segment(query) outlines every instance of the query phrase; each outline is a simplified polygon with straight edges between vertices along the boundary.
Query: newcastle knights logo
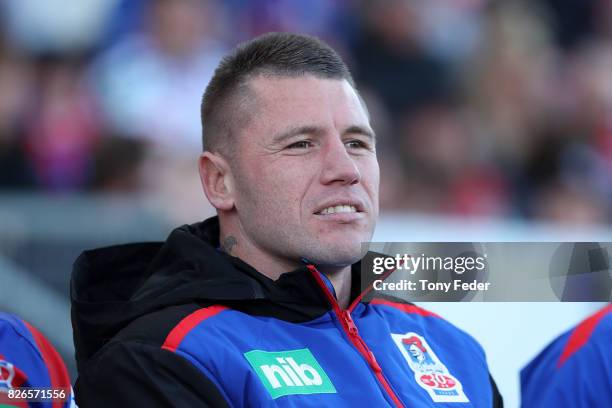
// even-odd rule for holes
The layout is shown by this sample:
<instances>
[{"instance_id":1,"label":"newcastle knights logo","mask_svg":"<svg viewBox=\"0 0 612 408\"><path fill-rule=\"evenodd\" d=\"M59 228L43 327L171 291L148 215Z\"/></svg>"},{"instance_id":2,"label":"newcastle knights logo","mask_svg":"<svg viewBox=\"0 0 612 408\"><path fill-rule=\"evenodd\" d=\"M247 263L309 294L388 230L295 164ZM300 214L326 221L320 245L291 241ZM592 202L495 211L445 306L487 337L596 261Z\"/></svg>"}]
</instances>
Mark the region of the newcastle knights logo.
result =
<instances>
[{"instance_id":1,"label":"newcastle knights logo","mask_svg":"<svg viewBox=\"0 0 612 408\"><path fill-rule=\"evenodd\" d=\"M430 396L434 402L469 402L469 400L463 391L462 385L457 378L452 375L444 364L438 358L425 339L425 338L413 332L403 334L391 334L392 338L407 362L410 368L414 373L415 380Z\"/></svg>"},{"instance_id":2,"label":"newcastle knights logo","mask_svg":"<svg viewBox=\"0 0 612 408\"><path fill-rule=\"evenodd\" d=\"M0 359L0 390L13 388L13 381L15 377L15 373L14 366L10 363L4 360Z\"/></svg>"},{"instance_id":3,"label":"newcastle knights logo","mask_svg":"<svg viewBox=\"0 0 612 408\"><path fill-rule=\"evenodd\" d=\"M0 353L0 393L5 392L10 389L23 386L27 383L27 378L26 374L17 367L8 361L5 360L4 356ZM4 406L0 401L0 407Z\"/></svg>"}]
</instances>

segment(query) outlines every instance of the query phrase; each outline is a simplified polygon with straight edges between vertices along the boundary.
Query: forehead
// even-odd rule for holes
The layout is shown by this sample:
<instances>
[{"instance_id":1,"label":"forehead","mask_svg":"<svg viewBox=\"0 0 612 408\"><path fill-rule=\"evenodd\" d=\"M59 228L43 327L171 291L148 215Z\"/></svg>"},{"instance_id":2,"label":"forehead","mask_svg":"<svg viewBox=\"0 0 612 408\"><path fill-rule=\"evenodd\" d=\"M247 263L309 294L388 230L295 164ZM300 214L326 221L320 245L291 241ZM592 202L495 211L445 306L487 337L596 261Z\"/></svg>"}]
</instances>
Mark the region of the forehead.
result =
<instances>
[{"instance_id":1,"label":"forehead","mask_svg":"<svg viewBox=\"0 0 612 408\"><path fill-rule=\"evenodd\" d=\"M259 76L249 81L250 94L253 99L250 124L261 130L268 132L291 126L311 126L340 128L353 126L370 127L367 112L354 88L345 79L323 79L308 75L298 77L273 77Z\"/></svg>"}]
</instances>

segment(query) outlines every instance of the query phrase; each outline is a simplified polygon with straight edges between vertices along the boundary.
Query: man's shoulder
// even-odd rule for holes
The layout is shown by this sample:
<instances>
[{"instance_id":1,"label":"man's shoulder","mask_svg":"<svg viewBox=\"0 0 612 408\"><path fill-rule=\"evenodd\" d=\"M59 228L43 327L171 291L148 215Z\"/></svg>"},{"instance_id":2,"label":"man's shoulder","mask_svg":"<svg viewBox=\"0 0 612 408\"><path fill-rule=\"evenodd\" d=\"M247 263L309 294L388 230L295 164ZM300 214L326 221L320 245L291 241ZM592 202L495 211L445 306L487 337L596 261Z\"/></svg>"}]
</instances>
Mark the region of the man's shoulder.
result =
<instances>
[{"instance_id":1,"label":"man's shoulder","mask_svg":"<svg viewBox=\"0 0 612 408\"><path fill-rule=\"evenodd\" d=\"M170 333L187 318L207 306L193 303L167 307L144 315L134 320L127 326L121 330L90 358L79 367L79 375L75 384L75 392L79 406L101 407L113 406L145 406L149 407L172 406L184 406L223 407L228 406L224 397L214 380L209 378L187 358L169 351L163 347L163 343Z\"/></svg>"},{"instance_id":2,"label":"man's shoulder","mask_svg":"<svg viewBox=\"0 0 612 408\"><path fill-rule=\"evenodd\" d=\"M444 320L441 316L415 304L407 301L401 298L385 294L378 294L378 295L368 300L368 303L372 305L384 305L395 309L409 315L414 315L434 317L439 319Z\"/></svg>"},{"instance_id":3,"label":"man's shoulder","mask_svg":"<svg viewBox=\"0 0 612 408\"><path fill-rule=\"evenodd\" d=\"M523 407L545 407L590 406L596 401L603 401L610 397L610 384L612 369L612 354L609 348L610 338L612 334L612 309L610 305L590 316L573 328L559 336L549 344L521 370L520 377Z\"/></svg>"},{"instance_id":4,"label":"man's shoulder","mask_svg":"<svg viewBox=\"0 0 612 408\"><path fill-rule=\"evenodd\" d=\"M382 296L379 295L367 302L374 307L382 307L394 314L397 318L406 320L409 325L426 331L431 335L438 339L442 339L466 346L467 345L473 347L476 352L484 356L484 351L481 345L475 338L440 315L420 306L396 297L386 295Z\"/></svg>"},{"instance_id":5,"label":"man's shoulder","mask_svg":"<svg viewBox=\"0 0 612 408\"><path fill-rule=\"evenodd\" d=\"M202 304L194 303L187 304L177 305L166 307L160 309L146 314L134 320L116 334L109 343L138 343L161 347L171 331L176 327L191 314L207 306Z\"/></svg>"},{"instance_id":6,"label":"man's shoulder","mask_svg":"<svg viewBox=\"0 0 612 408\"><path fill-rule=\"evenodd\" d=\"M153 356L163 352L163 345L171 332L192 314L207 306L195 303L184 304L166 307L143 315L133 320L109 339L93 354L81 363L79 370L80 375L101 365L106 365L117 360L117 355L132 356L136 354Z\"/></svg>"},{"instance_id":7,"label":"man's shoulder","mask_svg":"<svg viewBox=\"0 0 612 408\"><path fill-rule=\"evenodd\" d=\"M564 335L562 341L558 341L563 347L559 358L558 365L560 367L573 360L578 364L583 363L588 365L597 364L612 364L612 358L600 358L603 356L612 356L609 350L610 339L612 336L612 304L609 305L590 316Z\"/></svg>"},{"instance_id":8,"label":"man's shoulder","mask_svg":"<svg viewBox=\"0 0 612 408\"><path fill-rule=\"evenodd\" d=\"M29 340L31 336L25 325L21 319L14 315L3 312L0 312L0 338L4 337L17 338L24 338Z\"/></svg>"},{"instance_id":9,"label":"man's shoulder","mask_svg":"<svg viewBox=\"0 0 612 408\"><path fill-rule=\"evenodd\" d=\"M602 315L598 322L595 325L593 332L593 342L599 346L609 347L609 342L612 337L612 305L608 305L606 308L601 311Z\"/></svg>"}]
</instances>

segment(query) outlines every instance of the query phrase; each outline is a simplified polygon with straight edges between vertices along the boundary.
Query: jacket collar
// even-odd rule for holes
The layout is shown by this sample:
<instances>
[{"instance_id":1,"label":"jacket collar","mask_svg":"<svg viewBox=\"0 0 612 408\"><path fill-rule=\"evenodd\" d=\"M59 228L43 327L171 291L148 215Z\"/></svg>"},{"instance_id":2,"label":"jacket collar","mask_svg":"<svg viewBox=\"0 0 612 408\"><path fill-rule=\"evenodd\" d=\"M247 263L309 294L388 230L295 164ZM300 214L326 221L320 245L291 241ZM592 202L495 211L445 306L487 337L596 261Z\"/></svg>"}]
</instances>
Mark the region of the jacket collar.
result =
<instances>
[{"instance_id":1,"label":"jacket collar","mask_svg":"<svg viewBox=\"0 0 612 408\"><path fill-rule=\"evenodd\" d=\"M293 322L310 320L322 315L330 309L330 304L319 285L305 265L283 274L275 281L262 274L240 259L219 251L219 223L216 216L203 222L180 227L172 231L165 242L122 245L86 251L75 262L72 280L71 295L74 308L77 312L86 314L91 320L120 326L131 320L155 310L170 306L190 303L211 304L222 304L256 315L271 315ZM351 299L357 297L360 291L360 269L358 264L352 266L352 288Z\"/></svg>"}]
</instances>

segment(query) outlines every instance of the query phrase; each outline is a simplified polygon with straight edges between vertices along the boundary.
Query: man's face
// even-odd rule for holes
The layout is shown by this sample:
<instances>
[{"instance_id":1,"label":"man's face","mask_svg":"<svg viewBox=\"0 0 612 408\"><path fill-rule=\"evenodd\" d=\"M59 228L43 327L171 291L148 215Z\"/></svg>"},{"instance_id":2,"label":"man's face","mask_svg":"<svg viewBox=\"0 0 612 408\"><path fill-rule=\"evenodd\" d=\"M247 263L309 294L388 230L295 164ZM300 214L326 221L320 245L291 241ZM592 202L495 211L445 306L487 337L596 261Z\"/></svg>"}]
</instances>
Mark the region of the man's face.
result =
<instances>
[{"instance_id":1,"label":"man's face","mask_svg":"<svg viewBox=\"0 0 612 408\"><path fill-rule=\"evenodd\" d=\"M417 361L421 361L424 360L424 354L414 343L409 346L409 351L411 355L417 359Z\"/></svg>"},{"instance_id":2,"label":"man's face","mask_svg":"<svg viewBox=\"0 0 612 408\"><path fill-rule=\"evenodd\" d=\"M375 143L367 114L354 89L345 80L319 79L312 76L293 78L272 78L260 76L250 81L249 86L254 92L255 98L249 111L250 119L236 136L235 159L231 164L236 182L235 205L243 236L265 256L291 264L304 257L318 265L341 266L352 264L361 258L360 243L371 239L378 213L379 169L375 149Z\"/></svg>"}]
</instances>

